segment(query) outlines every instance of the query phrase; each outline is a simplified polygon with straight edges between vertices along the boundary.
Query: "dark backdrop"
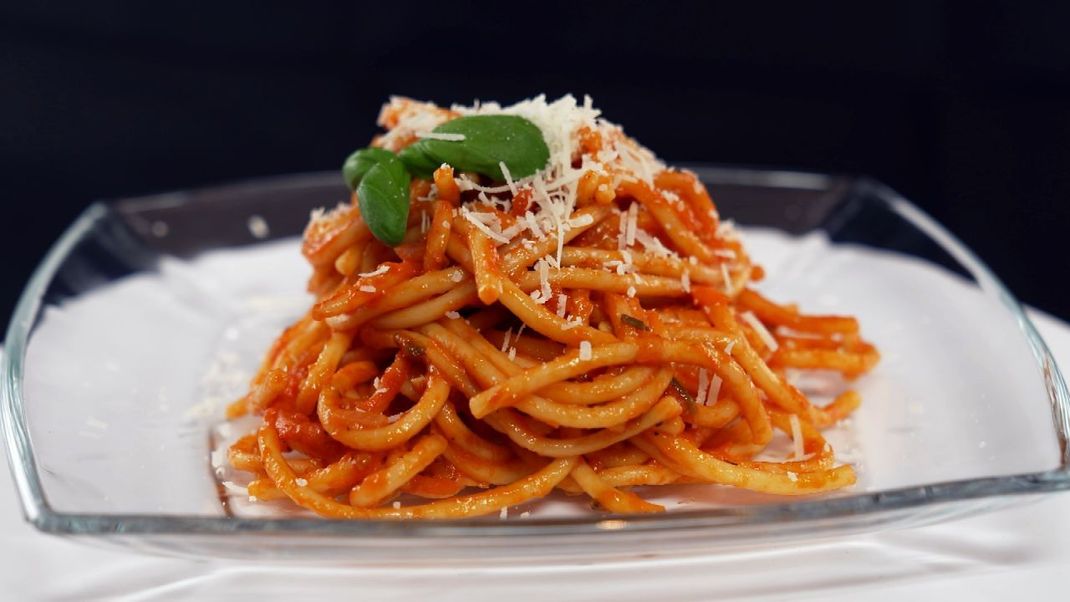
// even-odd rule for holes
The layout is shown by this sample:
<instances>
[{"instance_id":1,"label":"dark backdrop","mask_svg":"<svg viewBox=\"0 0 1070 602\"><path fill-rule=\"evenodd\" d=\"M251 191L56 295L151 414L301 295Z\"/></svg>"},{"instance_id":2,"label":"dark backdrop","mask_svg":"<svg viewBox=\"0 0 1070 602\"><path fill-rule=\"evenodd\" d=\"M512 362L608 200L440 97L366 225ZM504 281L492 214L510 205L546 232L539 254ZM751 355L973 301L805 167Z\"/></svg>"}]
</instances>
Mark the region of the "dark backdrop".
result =
<instances>
[{"instance_id":1,"label":"dark backdrop","mask_svg":"<svg viewBox=\"0 0 1070 602\"><path fill-rule=\"evenodd\" d=\"M511 101L535 94L589 93L609 117L669 161L699 160L873 174L919 203L973 247L1023 300L1070 319L1070 301L1062 293L1070 213L1070 5L987 4L937 2L853 3L817 10L809 3L758 4L590 3L545 3L521 8L455 1L423 5L410 2L317 2L189 7L155 2L50 4L0 7L0 225L0 315L7 315L30 271L62 228L91 200L202 185L260 175L336 168L347 153L371 138L378 107L390 93L449 102L478 98Z\"/></svg>"}]
</instances>

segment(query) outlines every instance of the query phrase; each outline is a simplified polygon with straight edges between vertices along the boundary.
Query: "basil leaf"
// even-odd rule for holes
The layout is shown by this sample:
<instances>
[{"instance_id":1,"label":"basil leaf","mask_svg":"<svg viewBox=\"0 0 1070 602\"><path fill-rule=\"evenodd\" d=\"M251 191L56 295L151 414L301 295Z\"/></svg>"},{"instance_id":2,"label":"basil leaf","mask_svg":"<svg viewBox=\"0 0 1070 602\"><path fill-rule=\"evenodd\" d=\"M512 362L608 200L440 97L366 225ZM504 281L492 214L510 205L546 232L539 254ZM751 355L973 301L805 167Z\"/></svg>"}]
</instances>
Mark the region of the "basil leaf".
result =
<instances>
[{"instance_id":1,"label":"basil leaf","mask_svg":"<svg viewBox=\"0 0 1070 602\"><path fill-rule=\"evenodd\" d=\"M393 153L385 149L368 147L353 152L345 161L342 170L344 180L350 190L355 190L368 171L378 162L394 157Z\"/></svg>"},{"instance_id":2,"label":"basil leaf","mask_svg":"<svg viewBox=\"0 0 1070 602\"><path fill-rule=\"evenodd\" d=\"M365 173L357 188L358 201L362 216L374 236L391 247L400 244L405 234L409 210L410 183L411 177L404 164L392 153L385 151L389 154L377 161Z\"/></svg>"},{"instance_id":3,"label":"basil leaf","mask_svg":"<svg viewBox=\"0 0 1070 602\"><path fill-rule=\"evenodd\" d=\"M419 142L417 142L403 149L398 153L398 157L405 165L408 169L410 173L419 178L425 179L429 179L433 176L433 172L440 167L443 162L428 154L426 147Z\"/></svg>"},{"instance_id":4,"label":"basil leaf","mask_svg":"<svg viewBox=\"0 0 1070 602\"><path fill-rule=\"evenodd\" d=\"M417 174L431 166L431 171L444 161L459 170L481 173L499 181L505 180L499 164L504 162L513 179L520 179L531 175L545 167L549 159L549 150L539 128L525 118L512 115L477 115L458 118L434 128L433 133L464 134L464 140L452 141L425 138L415 143L402 152L402 158Z\"/></svg>"}]
</instances>

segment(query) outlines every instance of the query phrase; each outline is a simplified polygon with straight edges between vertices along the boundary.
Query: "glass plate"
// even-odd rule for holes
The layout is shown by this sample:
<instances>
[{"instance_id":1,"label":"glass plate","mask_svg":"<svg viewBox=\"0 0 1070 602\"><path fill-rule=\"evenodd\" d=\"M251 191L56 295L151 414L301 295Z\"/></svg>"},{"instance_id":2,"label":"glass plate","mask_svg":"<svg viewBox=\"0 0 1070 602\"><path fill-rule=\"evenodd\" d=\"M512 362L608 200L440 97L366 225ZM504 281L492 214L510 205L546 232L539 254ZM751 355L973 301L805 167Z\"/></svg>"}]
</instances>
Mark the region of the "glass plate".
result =
<instances>
[{"instance_id":1,"label":"glass plate","mask_svg":"<svg viewBox=\"0 0 1070 602\"><path fill-rule=\"evenodd\" d=\"M841 459L855 464L861 479L852 489L823 497L784 499L699 484L641 492L669 508L663 515L619 516L594 513L573 498L555 497L497 517L443 522L336 521L314 518L281 505L249 506L236 476L219 468L218 448L239 433L237 427L221 425L221 405L239 395L269 342L310 303L303 286L309 272L296 248L311 209L347 199L336 173L303 175L92 205L61 237L33 276L10 324L2 372L3 420L9 457L26 516L41 531L170 554L371 563L552 562L723 551L756 545L937 521L995 507L1017 496L1070 488L1070 402L1062 376L1018 303L962 244L906 200L872 180L816 174L700 166L694 168L709 186L723 214L741 225L750 253L770 274L760 288L807 311L854 313L884 357L874 372L856 383L865 401L855 416L828 433ZM830 383L811 379L798 384L818 395Z\"/></svg>"}]
</instances>

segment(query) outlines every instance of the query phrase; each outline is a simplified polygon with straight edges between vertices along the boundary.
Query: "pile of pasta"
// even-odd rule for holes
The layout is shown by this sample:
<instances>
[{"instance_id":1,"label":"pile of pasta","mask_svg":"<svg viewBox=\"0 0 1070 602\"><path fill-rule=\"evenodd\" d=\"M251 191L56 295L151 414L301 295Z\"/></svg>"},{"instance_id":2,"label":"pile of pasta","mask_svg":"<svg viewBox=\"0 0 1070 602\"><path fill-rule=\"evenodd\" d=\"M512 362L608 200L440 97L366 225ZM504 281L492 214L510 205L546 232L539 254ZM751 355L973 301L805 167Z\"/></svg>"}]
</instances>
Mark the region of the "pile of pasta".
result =
<instances>
[{"instance_id":1,"label":"pile of pasta","mask_svg":"<svg viewBox=\"0 0 1070 602\"><path fill-rule=\"evenodd\" d=\"M861 338L853 317L808 315L765 298L751 286L764 276L694 174L664 167L616 128L595 120L570 132L561 164L527 181L495 182L442 165L429 180L412 180L407 235L393 248L375 239L362 219L357 200L312 218L301 249L314 270L308 285L316 300L309 311L276 339L246 395L228 408L229 417L261 415L260 427L229 447L230 465L251 474L247 492L254 501L289 500L320 515L338 518L455 518L498 513L557 492L591 497L596 508L615 513L657 512L664 508L641 498L633 488L674 484L714 484L785 496L819 493L850 486L857 477L849 465L840 465L820 432L853 412L861 399L848 389L820 408L788 381L791 370L838 371L846 383L875 366L879 353ZM394 99L379 120L390 130L375 143L396 150L419 138L415 131L404 132L406 116L433 114L438 121L450 119L450 110ZM783 458L759 459L779 431L793 442Z\"/></svg>"}]
</instances>

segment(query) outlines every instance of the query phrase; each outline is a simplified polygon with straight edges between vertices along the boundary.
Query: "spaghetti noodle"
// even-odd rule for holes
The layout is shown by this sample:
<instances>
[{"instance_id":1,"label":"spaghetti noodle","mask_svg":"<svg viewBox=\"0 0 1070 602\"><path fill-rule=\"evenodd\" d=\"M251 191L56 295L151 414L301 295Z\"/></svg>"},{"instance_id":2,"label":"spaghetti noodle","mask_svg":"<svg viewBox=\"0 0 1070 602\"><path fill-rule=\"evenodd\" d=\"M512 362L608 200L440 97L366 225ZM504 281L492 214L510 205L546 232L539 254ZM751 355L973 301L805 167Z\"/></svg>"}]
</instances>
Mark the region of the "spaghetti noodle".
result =
<instances>
[{"instance_id":1,"label":"spaghetti noodle","mask_svg":"<svg viewBox=\"0 0 1070 602\"><path fill-rule=\"evenodd\" d=\"M847 390L821 408L786 379L788 369L837 371L850 380L875 366L879 353L860 338L858 322L852 317L807 315L766 298L750 286L764 276L694 174L667 168L589 105L567 97L548 103L541 97L515 105L444 108L394 97L379 117L386 131L373 145L396 153L426 136L432 128L464 115L519 114L539 126L551 155L544 170L514 181L503 161L501 182L443 164L430 177L411 180L406 230L400 244L391 247L372 236L354 193L352 202L312 217L301 249L314 270L308 286L317 299L311 309L276 340L245 396L229 407L228 415L261 414L259 430L241 438L228 450L231 466L253 475L247 491L254 500L287 499L318 514L338 518L453 518L488 514L559 491L588 496L605 511L623 513L662 511L630 490L636 487L705 482L779 495L813 494L850 486L856 479L851 466L839 465L820 431L850 414L861 400ZM794 452L780 462L759 459L779 431L792 440Z\"/></svg>"}]
</instances>

